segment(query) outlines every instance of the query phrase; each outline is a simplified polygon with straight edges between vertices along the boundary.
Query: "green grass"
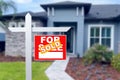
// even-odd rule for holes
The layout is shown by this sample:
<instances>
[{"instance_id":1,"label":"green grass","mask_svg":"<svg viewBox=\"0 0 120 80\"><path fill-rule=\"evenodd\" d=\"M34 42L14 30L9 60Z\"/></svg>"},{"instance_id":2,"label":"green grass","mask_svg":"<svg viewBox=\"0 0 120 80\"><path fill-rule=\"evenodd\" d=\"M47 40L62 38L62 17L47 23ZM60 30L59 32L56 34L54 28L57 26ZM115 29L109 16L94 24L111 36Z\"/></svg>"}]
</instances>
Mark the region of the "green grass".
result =
<instances>
[{"instance_id":1,"label":"green grass","mask_svg":"<svg viewBox=\"0 0 120 80\"><path fill-rule=\"evenodd\" d=\"M0 65L0 80L25 80L25 63L23 62L1 62ZM33 62L32 65L32 80L48 80L47 75L46 77L45 71L51 64L53 62Z\"/></svg>"}]
</instances>

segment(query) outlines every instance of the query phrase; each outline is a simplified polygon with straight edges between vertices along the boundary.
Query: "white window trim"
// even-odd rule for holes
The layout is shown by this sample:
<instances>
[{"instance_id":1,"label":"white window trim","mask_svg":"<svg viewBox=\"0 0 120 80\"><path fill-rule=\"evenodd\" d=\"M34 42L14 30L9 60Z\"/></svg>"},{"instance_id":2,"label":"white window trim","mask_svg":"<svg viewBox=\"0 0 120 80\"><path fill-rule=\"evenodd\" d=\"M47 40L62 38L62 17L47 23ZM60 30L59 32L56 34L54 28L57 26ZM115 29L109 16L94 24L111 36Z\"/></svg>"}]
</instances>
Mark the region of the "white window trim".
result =
<instances>
[{"instance_id":1,"label":"white window trim","mask_svg":"<svg viewBox=\"0 0 120 80\"><path fill-rule=\"evenodd\" d=\"M100 35L99 40L100 38L99 44L101 44L101 28L104 27L110 27L111 29L111 45L110 49L113 50L114 50L114 25L110 24L92 24L88 25L88 48L90 48L90 29L93 27L100 27Z\"/></svg>"},{"instance_id":2,"label":"white window trim","mask_svg":"<svg viewBox=\"0 0 120 80\"><path fill-rule=\"evenodd\" d=\"M25 28L25 22L18 22L18 27L21 27L21 25L24 25Z\"/></svg>"},{"instance_id":3,"label":"white window trim","mask_svg":"<svg viewBox=\"0 0 120 80\"><path fill-rule=\"evenodd\" d=\"M48 6L47 11L47 15L50 16L50 8Z\"/></svg>"},{"instance_id":4,"label":"white window trim","mask_svg":"<svg viewBox=\"0 0 120 80\"><path fill-rule=\"evenodd\" d=\"M16 28L17 24L17 23L13 21L11 22L9 22L9 27L12 27L12 25L15 25Z\"/></svg>"},{"instance_id":5,"label":"white window trim","mask_svg":"<svg viewBox=\"0 0 120 80\"><path fill-rule=\"evenodd\" d=\"M54 16L55 12L55 10L53 6L52 8L52 16Z\"/></svg>"},{"instance_id":6,"label":"white window trim","mask_svg":"<svg viewBox=\"0 0 120 80\"><path fill-rule=\"evenodd\" d=\"M84 7L82 7L81 10L81 15L84 16L85 12L84 11Z\"/></svg>"},{"instance_id":7,"label":"white window trim","mask_svg":"<svg viewBox=\"0 0 120 80\"><path fill-rule=\"evenodd\" d=\"M79 14L79 7L76 7L76 16L80 15Z\"/></svg>"}]
</instances>

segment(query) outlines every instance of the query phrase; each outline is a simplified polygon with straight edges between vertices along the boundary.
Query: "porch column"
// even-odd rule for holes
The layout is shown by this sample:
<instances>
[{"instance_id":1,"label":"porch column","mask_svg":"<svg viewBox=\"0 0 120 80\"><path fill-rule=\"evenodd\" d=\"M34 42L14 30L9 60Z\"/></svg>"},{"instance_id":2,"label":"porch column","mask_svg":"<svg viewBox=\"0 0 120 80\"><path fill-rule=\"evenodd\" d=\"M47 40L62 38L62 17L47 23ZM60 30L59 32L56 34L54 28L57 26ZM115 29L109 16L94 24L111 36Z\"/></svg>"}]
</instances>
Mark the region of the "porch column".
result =
<instances>
[{"instance_id":1,"label":"porch column","mask_svg":"<svg viewBox=\"0 0 120 80\"><path fill-rule=\"evenodd\" d=\"M48 21L47 26L53 27L54 25L54 24L51 18L48 18ZM53 32L46 32L50 35L53 35ZM49 17L51 17L50 15Z\"/></svg>"},{"instance_id":2,"label":"porch column","mask_svg":"<svg viewBox=\"0 0 120 80\"><path fill-rule=\"evenodd\" d=\"M75 29L73 29L73 54L77 53L76 52L76 51L75 48L76 50L75 44L76 46L76 40L75 42L76 38ZM77 27L77 26L76 25L76 27Z\"/></svg>"},{"instance_id":3,"label":"porch column","mask_svg":"<svg viewBox=\"0 0 120 80\"><path fill-rule=\"evenodd\" d=\"M77 34L76 45L76 53L79 54L80 57L83 57L84 53L83 54L84 42L84 17L80 17L80 19L77 26L77 32L76 36Z\"/></svg>"}]
</instances>

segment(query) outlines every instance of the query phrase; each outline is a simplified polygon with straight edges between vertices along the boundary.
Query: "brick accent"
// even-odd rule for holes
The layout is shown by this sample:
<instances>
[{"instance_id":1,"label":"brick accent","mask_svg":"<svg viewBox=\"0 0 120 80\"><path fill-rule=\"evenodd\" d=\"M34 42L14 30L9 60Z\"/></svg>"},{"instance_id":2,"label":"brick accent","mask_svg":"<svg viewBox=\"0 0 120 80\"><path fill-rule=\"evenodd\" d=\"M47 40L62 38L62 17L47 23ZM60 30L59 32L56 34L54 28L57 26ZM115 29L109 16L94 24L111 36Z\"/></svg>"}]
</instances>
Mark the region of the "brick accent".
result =
<instances>
[{"instance_id":1,"label":"brick accent","mask_svg":"<svg viewBox=\"0 0 120 80\"><path fill-rule=\"evenodd\" d=\"M25 33L23 32L16 32L18 33L11 32L7 32L6 35L6 44L4 45L6 45L5 49L6 47L5 54L5 55L14 56L25 56ZM33 35L33 40L32 38L33 42L33 54L34 52L34 35L39 35L42 33L33 33L32 37Z\"/></svg>"}]
</instances>

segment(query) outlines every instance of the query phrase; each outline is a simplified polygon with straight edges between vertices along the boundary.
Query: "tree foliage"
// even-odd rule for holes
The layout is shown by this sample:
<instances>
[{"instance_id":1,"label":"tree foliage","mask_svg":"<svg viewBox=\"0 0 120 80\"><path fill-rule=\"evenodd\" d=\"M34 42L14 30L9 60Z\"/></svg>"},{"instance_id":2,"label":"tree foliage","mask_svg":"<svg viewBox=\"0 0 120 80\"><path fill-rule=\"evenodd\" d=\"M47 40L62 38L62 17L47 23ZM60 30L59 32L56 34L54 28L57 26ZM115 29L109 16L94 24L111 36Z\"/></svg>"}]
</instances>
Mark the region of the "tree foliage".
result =
<instances>
[{"instance_id":1,"label":"tree foliage","mask_svg":"<svg viewBox=\"0 0 120 80\"><path fill-rule=\"evenodd\" d=\"M15 12L14 13L17 11L16 6L14 2L10 0L8 1L0 0L0 15L3 15L3 12L6 12L11 9Z\"/></svg>"}]
</instances>

